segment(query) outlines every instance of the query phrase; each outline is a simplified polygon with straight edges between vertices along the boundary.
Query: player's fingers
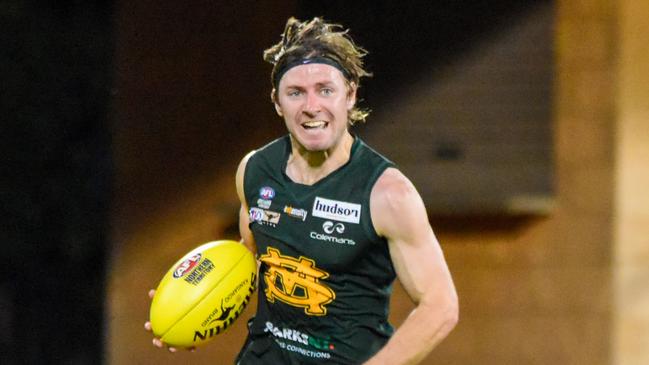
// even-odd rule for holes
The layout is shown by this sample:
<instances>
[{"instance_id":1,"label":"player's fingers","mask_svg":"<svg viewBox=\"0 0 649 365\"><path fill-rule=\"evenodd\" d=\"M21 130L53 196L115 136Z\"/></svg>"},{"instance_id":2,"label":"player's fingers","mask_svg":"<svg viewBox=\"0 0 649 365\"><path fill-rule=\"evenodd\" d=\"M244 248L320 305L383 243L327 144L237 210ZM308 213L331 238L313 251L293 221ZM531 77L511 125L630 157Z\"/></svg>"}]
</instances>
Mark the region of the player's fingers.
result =
<instances>
[{"instance_id":1,"label":"player's fingers","mask_svg":"<svg viewBox=\"0 0 649 365\"><path fill-rule=\"evenodd\" d=\"M162 348L164 347L164 343L158 338L153 338L152 342L155 347Z\"/></svg>"},{"instance_id":2,"label":"player's fingers","mask_svg":"<svg viewBox=\"0 0 649 365\"><path fill-rule=\"evenodd\" d=\"M178 350L174 347L168 347L168 351L172 353L174 353Z\"/></svg>"},{"instance_id":3,"label":"player's fingers","mask_svg":"<svg viewBox=\"0 0 649 365\"><path fill-rule=\"evenodd\" d=\"M145 330L149 331L153 331L152 330L151 322L150 321L146 321L144 325Z\"/></svg>"},{"instance_id":4,"label":"player's fingers","mask_svg":"<svg viewBox=\"0 0 649 365\"><path fill-rule=\"evenodd\" d=\"M196 348L194 347L190 347L186 349L191 352L195 352L196 350Z\"/></svg>"},{"instance_id":5,"label":"player's fingers","mask_svg":"<svg viewBox=\"0 0 649 365\"><path fill-rule=\"evenodd\" d=\"M155 289L151 289L150 291L149 289L148 295L150 299L154 299L153 298L155 294Z\"/></svg>"}]
</instances>

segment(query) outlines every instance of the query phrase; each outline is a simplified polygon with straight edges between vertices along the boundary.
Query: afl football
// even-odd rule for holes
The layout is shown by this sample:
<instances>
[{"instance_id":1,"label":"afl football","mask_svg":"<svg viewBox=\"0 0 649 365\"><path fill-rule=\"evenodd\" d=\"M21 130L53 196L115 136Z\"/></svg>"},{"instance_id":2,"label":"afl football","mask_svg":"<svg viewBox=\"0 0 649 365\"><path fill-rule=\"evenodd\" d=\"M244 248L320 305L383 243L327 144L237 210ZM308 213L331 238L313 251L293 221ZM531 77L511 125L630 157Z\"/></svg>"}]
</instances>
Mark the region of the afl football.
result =
<instances>
[{"instance_id":1,"label":"afl football","mask_svg":"<svg viewBox=\"0 0 649 365\"><path fill-rule=\"evenodd\" d=\"M240 315L248 303L255 288L257 265L252 253L239 241L221 240L203 244L185 255L172 266L162 279L157 288L150 307L150 320L153 333L169 346L180 347L189 347L200 346L226 330Z\"/></svg>"}]
</instances>

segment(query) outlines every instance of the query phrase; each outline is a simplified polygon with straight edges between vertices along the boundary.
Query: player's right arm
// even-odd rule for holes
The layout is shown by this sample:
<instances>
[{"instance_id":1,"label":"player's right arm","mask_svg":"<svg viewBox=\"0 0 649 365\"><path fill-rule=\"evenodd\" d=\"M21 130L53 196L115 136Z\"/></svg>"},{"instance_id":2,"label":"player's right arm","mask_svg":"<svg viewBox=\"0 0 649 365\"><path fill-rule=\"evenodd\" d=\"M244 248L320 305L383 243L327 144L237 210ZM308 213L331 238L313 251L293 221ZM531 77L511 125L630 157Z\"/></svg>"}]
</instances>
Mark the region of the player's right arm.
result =
<instances>
[{"instance_id":1,"label":"player's right arm","mask_svg":"<svg viewBox=\"0 0 649 365\"><path fill-rule=\"evenodd\" d=\"M236 174L236 189L241 205L239 213L239 227L241 238L241 242L254 254L256 254L256 245L251 231L249 227L249 220L248 207L245 199L244 188L244 176L248 159L255 153L252 151L243 158L238 167ZM153 340L153 345L160 348L167 347L170 352L175 352L178 350L173 347L168 347L160 338L154 337ZM148 320L145 324L145 329L150 332L152 332L151 324ZM152 300L156 290L151 289L148 294ZM194 348L190 348L192 351Z\"/></svg>"},{"instance_id":2,"label":"player's right arm","mask_svg":"<svg viewBox=\"0 0 649 365\"><path fill-rule=\"evenodd\" d=\"M239 229L242 243L254 254L256 254L256 246L253 235L249 227L250 220L249 219L249 208L245 199L244 186L244 178L246 166L249 159L254 153L256 151L252 151L245 156L241 161L236 172L236 189L241 204L239 212Z\"/></svg>"}]
</instances>

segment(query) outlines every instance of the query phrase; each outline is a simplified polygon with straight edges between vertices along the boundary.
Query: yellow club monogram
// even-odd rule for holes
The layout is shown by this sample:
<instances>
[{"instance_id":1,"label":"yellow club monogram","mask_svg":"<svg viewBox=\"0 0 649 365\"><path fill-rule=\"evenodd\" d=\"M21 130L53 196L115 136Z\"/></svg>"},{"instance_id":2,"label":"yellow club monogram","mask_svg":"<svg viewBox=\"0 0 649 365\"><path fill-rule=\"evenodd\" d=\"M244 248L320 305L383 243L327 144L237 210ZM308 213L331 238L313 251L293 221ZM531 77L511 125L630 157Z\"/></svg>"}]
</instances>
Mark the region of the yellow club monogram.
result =
<instances>
[{"instance_id":1,"label":"yellow club monogram","mask_svg":"<svg viewBox=\"0 0 649 365\"><path fill-rule=\"evenodd\" d=\"M326 314L327 310L325 305L335 300L335 291L319 281L328 277L328 273L316 267L314 261L302 256L298 259L288 256L282 256L278 249L267 247L267 253L261 256L259 260L268 265L268 270L265 274L264 279L267 286L265 293L269 302L274 302L275 298L294 307L302 307L307 315L320 316Z\"/></svg>"}]
</instances>

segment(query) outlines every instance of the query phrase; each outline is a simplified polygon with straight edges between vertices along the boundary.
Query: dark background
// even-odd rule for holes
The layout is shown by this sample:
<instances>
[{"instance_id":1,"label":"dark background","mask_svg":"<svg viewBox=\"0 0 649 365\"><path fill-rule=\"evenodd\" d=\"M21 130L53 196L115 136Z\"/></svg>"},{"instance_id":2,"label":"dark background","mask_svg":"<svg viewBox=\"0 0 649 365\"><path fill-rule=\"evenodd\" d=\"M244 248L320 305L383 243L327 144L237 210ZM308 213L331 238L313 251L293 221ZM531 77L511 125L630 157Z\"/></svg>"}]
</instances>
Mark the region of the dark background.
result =
<instances>
[{"instance_id":1,"label":"dark background","mask_svg":"<svg viewBox=\"0 0 649 365\"><path fill-rule=\"evenodd\" d=\"M2 254L0 260L0 364L95 364L104 361L105 322L105 286L112 241L110 224L121 207L112 198L117 190L125 198L142 198L142 214L150 206L164 204L165 192L186 183L178 180L159 181L160 170L173 175L191 175L194 181L201 181L201 171L230 171L244 152L284 130L281 123L267 124L273 113L268 101L270 66L262 63L261 51L278 40L288 13L304 19L318 14L352 29L356 42L371 51L365 62L376 77L366 81L359 94L378 115L383 101L393 97L392 92L417 77L420 67L447 63L470 48L473 43L502 26L536 1L456 1L288 2L279 9L265 2L192 3L192 12L183 4L140 1L135 6L146 16L135 18L122 12L114 1L62 2L8 0L0 3L0 115L0 201ZM199 145L183 155L176 152L187 142ZM175 13L169 22L155 22L157 15ZM139 146L143 152L132 152L133 146Z\"/></svg>"},{"instance_id":2,"label":"dark background","mask_svg":"<svg viewBox=\"0 0 649 365\"><path fill-rule=\"evenodd\" d=\"M114 25L112 2L68 2L2 1L0 8L0 106L1 119L0 136L0 203L2 252L0 262L0 362L6 364L40 364L51 363L84 364L99 363L103 349L102 338L106 259L109 248L108 231L112 174L111 140L109 103L113 74Z\"/></svg>"}]
</instances>

